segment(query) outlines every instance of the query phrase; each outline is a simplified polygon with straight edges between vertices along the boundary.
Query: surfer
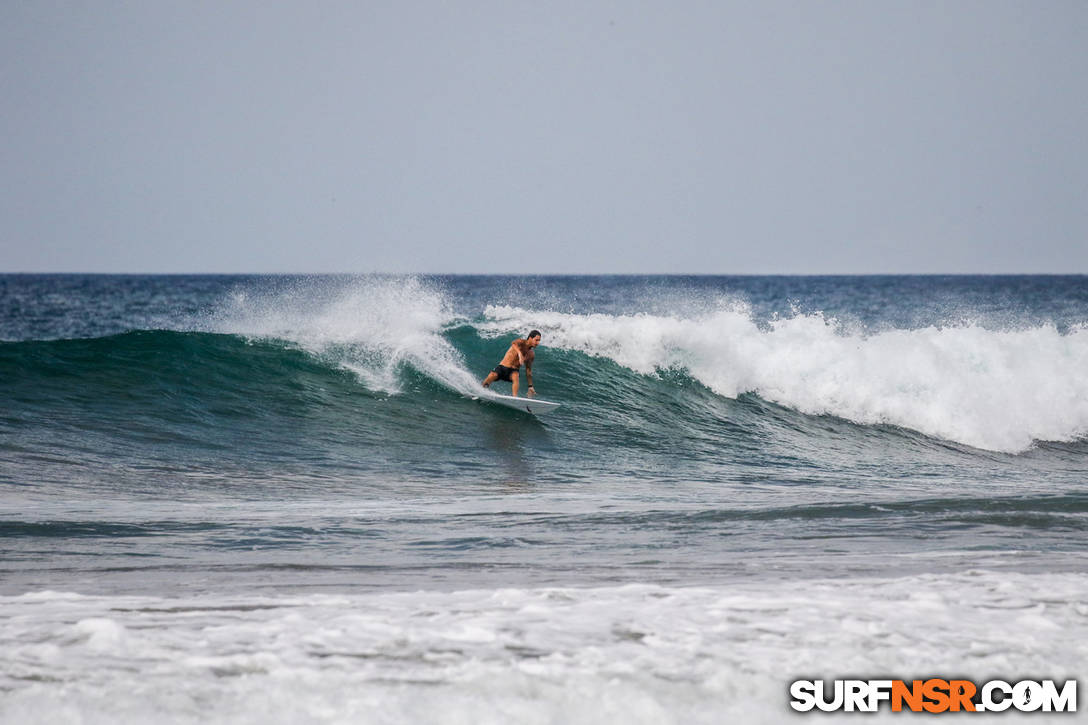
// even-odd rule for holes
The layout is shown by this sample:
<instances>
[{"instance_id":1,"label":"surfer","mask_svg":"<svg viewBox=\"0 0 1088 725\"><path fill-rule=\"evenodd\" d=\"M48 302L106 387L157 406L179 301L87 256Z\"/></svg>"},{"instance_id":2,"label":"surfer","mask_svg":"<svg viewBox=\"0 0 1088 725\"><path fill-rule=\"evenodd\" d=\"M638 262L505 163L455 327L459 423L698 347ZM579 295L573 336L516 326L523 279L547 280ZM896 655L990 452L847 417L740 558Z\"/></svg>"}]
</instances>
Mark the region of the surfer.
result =
<instances>
[{"instance_id":1,"label":"surfer","mask_svg":"<svg viewBox=\"0 0 1088 725\"><path fill-rule=\"evenodd\" d=\"M513 397L518 397L520 367L524 364L528 385L528 394L530 398L535 396L532 377L532 365L535 355L534 348L541 342L541 333L537 330L532 330L525 339L518 339L514 340L500 363L487 376L482 382L483 387L488 388L492 382L497 380L508 381L512 383L512 393Z\"/></svg>"}]
</instances>

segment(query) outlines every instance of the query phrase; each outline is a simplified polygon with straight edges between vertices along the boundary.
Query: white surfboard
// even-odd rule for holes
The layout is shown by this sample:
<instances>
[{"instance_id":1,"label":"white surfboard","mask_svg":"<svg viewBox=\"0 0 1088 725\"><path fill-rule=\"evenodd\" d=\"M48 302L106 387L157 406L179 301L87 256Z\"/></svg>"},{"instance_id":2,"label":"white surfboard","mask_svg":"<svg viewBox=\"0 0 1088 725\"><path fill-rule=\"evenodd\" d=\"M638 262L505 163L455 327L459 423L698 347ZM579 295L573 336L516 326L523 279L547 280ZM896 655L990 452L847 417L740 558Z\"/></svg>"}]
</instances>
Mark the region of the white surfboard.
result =
<instances>
[{"instance_id":1,"label":"white surfboard","mask_svg":"<svg viewBox=\"0 0 1088 725\"><path fill-rule=\"evenodd\" d=\"M532 414L541 415L554 411L561 404L536 398L517 397L490 392L485 390L475 396L482 400L499 404L513 409L527 412Z\"/></svg>"}]
</instances>

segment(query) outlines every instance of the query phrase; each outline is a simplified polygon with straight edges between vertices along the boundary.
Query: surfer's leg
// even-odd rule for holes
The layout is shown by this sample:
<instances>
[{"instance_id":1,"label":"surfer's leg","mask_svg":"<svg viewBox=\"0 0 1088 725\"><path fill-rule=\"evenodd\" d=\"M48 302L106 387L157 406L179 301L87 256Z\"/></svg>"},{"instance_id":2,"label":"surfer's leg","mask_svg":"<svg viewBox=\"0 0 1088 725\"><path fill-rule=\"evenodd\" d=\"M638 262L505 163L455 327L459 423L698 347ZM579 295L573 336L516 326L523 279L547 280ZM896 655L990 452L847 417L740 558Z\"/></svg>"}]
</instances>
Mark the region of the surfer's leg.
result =
<instances>
[{"instance_id":1,"label":"surfer's leg","mask_svg":"<svg viewBox=\"0 0 1088 725\"><path fill-rule=\"evenodd\" d=\"M498 377L497 373L493 371L488 374L488 375L482 382L482 387L489 387L491 383L495 381Z\"/></svg>"},{"instance_id":2,"label":"surfer's leg","mask_svg":"<svg viewBox=\"0 0 1088 725\"><path fill-rule=\"evenodd\" d=\"M512 397L518 397L519 379L519 372L511 372L510 378L512 385Z\"/></svg>"}]
</instances>

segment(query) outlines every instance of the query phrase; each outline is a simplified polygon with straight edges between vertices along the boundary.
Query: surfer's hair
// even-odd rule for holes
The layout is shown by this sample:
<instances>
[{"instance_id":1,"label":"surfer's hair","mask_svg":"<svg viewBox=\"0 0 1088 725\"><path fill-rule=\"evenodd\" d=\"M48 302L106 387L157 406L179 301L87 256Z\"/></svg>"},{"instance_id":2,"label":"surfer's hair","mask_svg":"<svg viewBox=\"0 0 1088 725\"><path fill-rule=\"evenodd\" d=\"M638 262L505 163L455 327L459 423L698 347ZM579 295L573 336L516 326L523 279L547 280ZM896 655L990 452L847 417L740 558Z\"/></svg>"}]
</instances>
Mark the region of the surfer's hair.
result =
<instances>
[{"instance_id":1,"label":"surfer's hair","mask_svg":"<svg viewBox=\"0 0 1088 725\"><path fill-rule=\"evenodd\" d=\"M530 339L534 337L540 337L541 333L537 330L533 329L527 336L526 339Z\"/></svg>"}]
</instances>

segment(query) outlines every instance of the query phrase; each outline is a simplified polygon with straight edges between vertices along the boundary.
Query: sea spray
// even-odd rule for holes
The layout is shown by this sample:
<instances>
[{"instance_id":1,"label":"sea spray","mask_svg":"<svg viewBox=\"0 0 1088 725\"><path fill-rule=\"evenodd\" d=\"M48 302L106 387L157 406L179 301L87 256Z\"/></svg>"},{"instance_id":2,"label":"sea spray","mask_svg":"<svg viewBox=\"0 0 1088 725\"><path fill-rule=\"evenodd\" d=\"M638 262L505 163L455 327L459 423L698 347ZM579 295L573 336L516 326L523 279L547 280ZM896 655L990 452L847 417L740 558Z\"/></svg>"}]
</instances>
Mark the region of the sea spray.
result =
<instances>
[{"instance_id":1,"label":"sea spray","mask_svg":"<svg viewBox=\"0 0 1088 725\"><path fill-rule=\"evenodd\" d=\"M966 437L966 420L991 444L1009 430L1029 437L1067 436L1082 420L1088 278L353 278L6 276L0 284L0 579L2 722L434 722L782 722L794 678L949 676L973 680L1072 677L1086 660L1088 440L1038 444L1020 455L986 451L896 426L855 424L838 415L900 420ZM479 379L515 336L535 327L545 332L533 377L543 395L564 405L542 419L467 399L440 381L444 376Z\"/></svg>"},{"instance_id":2,"label":"sea spray","mask_svg":"<svg viewBox=\"0 0 1088 725\"><path fill-rule=\"evenodd\" d=\"M293 343L310 353L355 373L368 389L393 394L402 392L400 369L408 364L449 388L466 394L477 381L465 368L461 355L442 335L443 327L456 318L448 301L439 288L414 276L368 276L340 278L303 278L284 285L254 289L246 286L235 289L209 319L209 328L215 331L258 338L273 338Z\"/></svg>"}]
</instances>

